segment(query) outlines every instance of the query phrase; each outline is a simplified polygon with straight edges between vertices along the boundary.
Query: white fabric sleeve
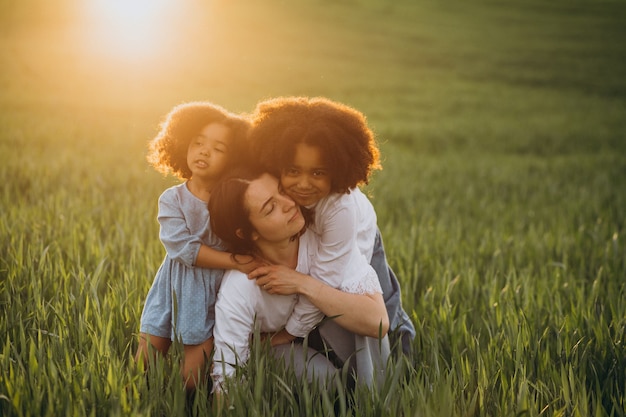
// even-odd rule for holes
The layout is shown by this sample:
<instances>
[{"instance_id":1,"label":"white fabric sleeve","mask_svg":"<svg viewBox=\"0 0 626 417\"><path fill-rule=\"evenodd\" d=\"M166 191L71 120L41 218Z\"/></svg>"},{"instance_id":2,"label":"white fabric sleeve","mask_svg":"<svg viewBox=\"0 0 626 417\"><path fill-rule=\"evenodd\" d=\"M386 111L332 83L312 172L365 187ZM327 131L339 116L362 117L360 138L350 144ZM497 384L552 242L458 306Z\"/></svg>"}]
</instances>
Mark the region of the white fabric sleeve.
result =
<instances>
[{"instance_id":1,"label":"white fabric sleeve","mask_svg":"<svg viewBox=\"0 0 626 417\"><path fill-rule=\"evenodd\" d=\"M356 294L366 294L383 293L377 273L367 261L364 255L360 255L361 259L357 265L353 265L349 272L346 274L346 278L342 281L338 289L344 292Z\"/></svg>"},{"instance_id":2,"label":"white fabric sleeve","mask_svg":"<svg viewBox=\"0 0 626 417\"><path fill-rule=\"evenodd\" d=\"M253 331L255 313L252 301L248 299L247 295L239 291L236 285L232 285L222 288L219 294L215 309L214 348L213 369L211 375L213 379L214 390L221 391L224 380L234 375L236 365L246 363L248 359L250 338ZM235 277L224 277L227 280Z\"/></svg>"},{"instance_id":3,"label":"white fabric sleeve","mask_svg":"<svg viewBox=\"0 0 626 417\"><path fill-rule=\"evenodd\" d=\"M289 317L285 327L285 330L290 334L297 337L306 337L313 328L323 319L324 315L318 308L311 303L307 297L303 296L299 296L293 311Z\"/></svg>"},{"instance_id":4,"label":"white fabric sleeve","mask_svg":"<svg viewBox=\"0 0 626 417\"><path fill-rule=\"evenodd\" d=\"M319 239L316 259L312 262L310 274L314 277L323 281L334 288L339 288L342 282L345 278L346 271L351 262L353 254L352 250L356 245L357 228L356 221L356 211L349 206L342 206L331 213L325 213L326 218L319 220L323 225L318 232L319 234Z\"/></svg>"},{"instance_id":5,"label":"white fabric sleeve","mask_svg":"<svg viewBox=\"0 0 626 417\"><path fill-rule=\"evenodd\" d=\"M194 266L199 251L202 243L199 237L192 234L189 229L180 203L176 197L176 194L168 190L160 196L158 204L158 221L160 225L160 239L170 258L187 266Z\"/></svg>"},{"instance_id":6,"label":"white fabric sleeve","mask_svg":"<svg viewBox=\"0 0 626 417\"><path fill-rule=\"evenodd\" d=\"M351 293L362 294L383 293L376 273L365 256L359 249L357 239L356 211L354 206L348 204L338 206L336 210L326 214L327 218L319 219L323 224L317 250L317 257L311 263L311 276L321 280L330 286Z\"/></svg>"}]
</instances>

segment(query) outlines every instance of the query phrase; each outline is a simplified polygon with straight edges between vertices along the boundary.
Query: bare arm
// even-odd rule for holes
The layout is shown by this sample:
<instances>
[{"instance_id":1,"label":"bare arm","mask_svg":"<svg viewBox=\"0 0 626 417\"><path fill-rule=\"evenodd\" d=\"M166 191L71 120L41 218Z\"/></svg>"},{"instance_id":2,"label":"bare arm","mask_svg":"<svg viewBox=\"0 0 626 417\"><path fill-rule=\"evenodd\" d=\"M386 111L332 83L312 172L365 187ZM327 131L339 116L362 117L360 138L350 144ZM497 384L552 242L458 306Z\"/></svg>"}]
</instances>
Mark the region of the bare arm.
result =
<instances>
[{"instance_id":1,"label":"bare arm","mask_svg":"<svg viewBox=\"0 0 626 417\"><path fill-rule=\"evenodd\" d=\"M203 268L226 269L224 270L235 269L248 274L256 268L266 264L261 259L246 255L236 255L233 257L231 253L217 250L205 245L201 245L198 253L194 266Z\"/></svg>"},{"instance_id":2,"label":"bare arm","mask_svg":"<svg viewBox=\"0 0 626 417\"><path fill-rule=\"evenodd\" d=\"M370 294L358 294L348 293L334 288L308 275L303 274L281 265L271 265L258 268L248 275L250 279L257 279L256 283L269 293L285 295L298 293L305 296L328 317L334 317L338 324L350 331L365 336L376 337L383 336L387 333L389 326L388 316L382 295L378 293Z\"/></svg>"},{"instance_id":3,"label":"bare arm","mask_svg":"<svg viewBox=\"0 0 626 417\"><path fill-rule=\"evenodd\" d=\"M159 210L158 219L160 226L159 236L170 258L188 266L215 269L235 269L248 274L256 267L266 264L251 256L237 255L234 259L231 253L218 250L206 245L201 238L201 233L205 229L199 230L191 228L184 209L174 187L163 192L159 199Z\"/></svg>"},{"instance_id":4,"label":"bare arm","mask_svg":"<svg viewBox=\"0 0 626 417\"><path fill-rule=\"evenodd\" d=\"M269 339L271 346L277 346L277 345L290 343L295 340L295 336L291 335L289 332L284 329L280 330L280 331L272 333L268 333L262 334L262 340Z\"/></svg>"}]
</instances>

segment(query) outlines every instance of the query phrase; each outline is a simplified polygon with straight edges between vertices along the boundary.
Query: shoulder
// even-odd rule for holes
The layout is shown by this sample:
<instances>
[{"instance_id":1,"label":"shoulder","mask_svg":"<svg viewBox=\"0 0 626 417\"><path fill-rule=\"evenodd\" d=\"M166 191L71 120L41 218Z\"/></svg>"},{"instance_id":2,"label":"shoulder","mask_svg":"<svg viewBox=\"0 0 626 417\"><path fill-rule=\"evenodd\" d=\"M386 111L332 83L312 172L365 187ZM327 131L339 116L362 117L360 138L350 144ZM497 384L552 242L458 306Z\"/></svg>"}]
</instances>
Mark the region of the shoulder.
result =
<instances>
[{"instance_id":1,"label":"shoulder","mask_svg":"<svg viewBox=\"0 0 626 417\"><path fill-rule=\"evenodd\" d=\"M361 210L365 208L374 208L368 197L357 187L350 189L350 193L335 193L328 196L325 199L321 200L315 208L316 213L321 212L330 213L340 211L352 211Z\"/></svg>"},{"instance_id":2,"label":"shoulder","mask_svg":"<svg viewBox=\"0 0 626 417\"><path fill-rule=\"evenodd\" d=\"M315 210L316 212L332 210L345 204L347 200L346 201L347 194L341 193L331 193L325 197L320 200L315 206Z\"/></svg>"},{"instance_id":3,"label":"shoulder","mask_svg":"<svg viewBox=\"0 0 626 417\"><path fill-rule=\"evenodd\" d=\"M257 289L255 282L247 277L247 275L240 271L236 270L227 270L224 275L222 281L220 288L220 293L234 293L247 296Z\"/></svg>"},{"instance_id":4,"label":"shoulder","mask_svg":"<svg viewBox=\"0 0 626 417\"><path fill-rule=\"evenodd\" d=\"M369 207L374 208L370 200L365 193L363 193L361 189L356 187L350 190L352 191L347 195L350 199L350 204L351 204L361 209Z\"/></svg>"},{"instance_id":5,"label":"shoulder","mask_svg":"<svg viewBox=\"0 0 626 417\"><path fill-rule=\"evenodd\" d=\"M185 182L168 188L162 192L159 198L159 201L166 201L166 202L178 200L180 199L182 194L187 190Z\"/></svg>"},{"instance_id":6,"label":"shoulder","mask_svg":"<svg viewBox=\"0 0 626 417\"><path fill-rule=\"evenodd\" d=\"M353 216L356 212L357 206L355 205L354 198L347 194L334 193L321 200L314 208L314 216L316 227L318 228L325 224L332 223L336 221L340 222L345 221L345 216Z\"/></svg>"},{"instance_id":7,"label":"shoulder","mask_svg":"<svg viewBox=\"0 0 626 417\"><path fill-rule=\"evenodd\" d=\"M372 223L375 225L377 221L377 217L375 209L372 203L365 193L364 193L358 188L353 189L350 195L352 195L353 202L359 221L363 225L360 227L365 227L367 224L372 225Z\"/></svg>"}]
</instances>

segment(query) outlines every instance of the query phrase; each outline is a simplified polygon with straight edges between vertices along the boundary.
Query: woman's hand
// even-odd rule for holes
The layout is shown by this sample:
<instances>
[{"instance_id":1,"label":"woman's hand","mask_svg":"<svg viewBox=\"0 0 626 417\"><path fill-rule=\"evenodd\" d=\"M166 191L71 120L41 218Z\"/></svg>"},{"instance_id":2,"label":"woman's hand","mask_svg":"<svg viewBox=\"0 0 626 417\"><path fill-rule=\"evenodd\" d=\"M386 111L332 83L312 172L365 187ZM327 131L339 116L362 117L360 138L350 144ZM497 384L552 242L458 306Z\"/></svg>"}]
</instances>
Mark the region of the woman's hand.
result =
<instances>
[{"instance_id":1,"label":"woman's hand","mask_svg":"<svg viewBox=\"0 0 626 417\"><path fill-rule=\"evenodd\" d=\"M256 284L269 293L272 294L286 295L297 294L301 292L301 286L309 277L285 266L281 265L266 265L255 269L247 275L249 279L256 279Z\"/></svg>"}]
</instances>

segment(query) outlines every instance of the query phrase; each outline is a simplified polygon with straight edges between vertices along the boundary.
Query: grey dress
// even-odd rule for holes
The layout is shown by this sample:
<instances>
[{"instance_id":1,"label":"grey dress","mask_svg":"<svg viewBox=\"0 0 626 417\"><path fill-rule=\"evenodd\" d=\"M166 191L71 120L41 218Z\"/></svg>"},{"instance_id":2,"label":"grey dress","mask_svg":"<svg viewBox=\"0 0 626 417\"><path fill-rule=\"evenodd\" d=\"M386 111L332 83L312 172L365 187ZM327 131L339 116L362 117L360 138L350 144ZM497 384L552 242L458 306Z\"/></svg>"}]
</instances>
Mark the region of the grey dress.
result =
<instances>
[{"instance_id":1,"label":"grey dress","mask_svg":"<svg viewBox=\"0 0 626 417\"><path fill-rule=\"evenodd\" d=\"M221 242L210 230L207 203L193 195L184 183L165 190L159 198L158 209L158 219L160 226L160 239L166 250L166 255L155 277L146 299L141 319L140 332L181 341L186 345L197 345L212 337L215 320L215 301L224 272L220 269L199 268L194 265L199 250L202 244L221 250Z\"/></svg>"}]
</instances>

